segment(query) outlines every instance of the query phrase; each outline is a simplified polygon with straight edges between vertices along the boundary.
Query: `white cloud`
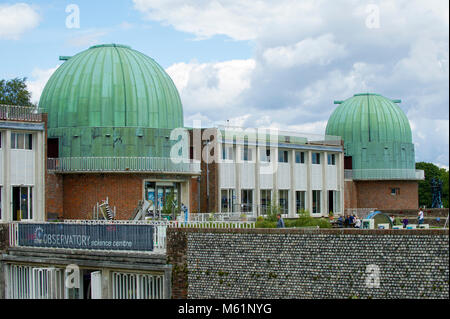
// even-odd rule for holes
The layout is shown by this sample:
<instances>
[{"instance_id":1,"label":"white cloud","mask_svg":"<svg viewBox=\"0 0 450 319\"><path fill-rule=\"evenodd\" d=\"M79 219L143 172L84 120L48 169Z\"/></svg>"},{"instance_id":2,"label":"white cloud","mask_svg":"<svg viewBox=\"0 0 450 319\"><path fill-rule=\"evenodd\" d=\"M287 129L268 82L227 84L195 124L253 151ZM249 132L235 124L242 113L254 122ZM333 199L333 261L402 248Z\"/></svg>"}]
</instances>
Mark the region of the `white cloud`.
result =
<instances>
[{"instance_id":1,"label":"white cloud","mask_svg":"<svg viewBox=\"0 0 450 319\"><path fill-rule=\"evenodd\" d=\"M33 103L38 103L42 92L48 80L51 76L56 70L59 66L60 65L58 65L53 68L48 69L44 69L36 68L32 71L32 76L31 80L27 80L26 84L28 89L31 93L31 99Z\"/></svg>"},{"instance_id":2,"label":"white cloud","mask_svg":"<svg viewBox=\"0 0 450 319\"><path fill-rule=\"evenodd\" d=\"M18 40L24 33L37 27L40 21L40 17L36 10L29 5L24 3L19 3L11 5L0 4L0 39L7 39Z\"/></svg>"},{"instance_id":3,"label":"white cloud","mask_svg":"<svg viewBox=\"0 0 450 319\"><path fill-rule=\"evenodd\" d=\"M212 63L199 63L195 62L187 63L178 63L171 66L166 70L173 80L180 93L186 115L202 112L208 113L213 111L217 114L225 115L239 98L243 91L250 88L250 75L254 67L255 62L252 60L231 60L231 61Z\"/></svg>"},{"instance_id":4,"label":"white cloud","mask_svg":"<svg viewBox=\"0 0 450 319\"><path fill-rule=\"evenodd\" d=\"M298 42L293 45L285 46L280 46L266 49L263 54L264 60L268 63L284 68L287 68L312 63L320 65L326 65L338 58L344 57L346 53L345 46L335 43L333 34L326 34L315 38L307 38Z\"/></svg>"}]
</instances>

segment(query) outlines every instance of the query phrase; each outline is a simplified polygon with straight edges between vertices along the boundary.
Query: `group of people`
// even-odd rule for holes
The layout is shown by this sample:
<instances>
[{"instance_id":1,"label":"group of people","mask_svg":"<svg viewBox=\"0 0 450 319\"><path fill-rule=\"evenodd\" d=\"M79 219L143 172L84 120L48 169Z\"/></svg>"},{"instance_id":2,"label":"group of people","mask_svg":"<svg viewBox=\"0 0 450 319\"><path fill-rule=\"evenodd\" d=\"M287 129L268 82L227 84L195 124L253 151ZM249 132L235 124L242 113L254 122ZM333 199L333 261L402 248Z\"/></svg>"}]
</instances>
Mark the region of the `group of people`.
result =
<instances>
[{"instance_id":1,"label":"group of people","mask_svg":"<svg viewBox=\"0 0 450 319\"><path fill-rule=\"evenodd\" d=\"M418 213L418 215L417 219L418 225L422 225L424 222L424 213L422 209L420 209ZM403 227L406 228L409 223L409 220L406 218L404 218L401 222L402 225L403 223ZM393 225L398 225L401 223L397 221L396 220L394 216L393 216L390 217Z\"/></svg>"},{"instance_id":2,"label":"group of people","mask_svg":"<svg viewBox=\"0 0 450 319\"><path fill-rule=\"evenodd\" d=\"M354 214L352 214L350 215L339 216L337 220L337 222L340 227L344 227L348 228L351 227L356 228L360 228L361 226L361 219L357 218L359 217Z\"/></svg>"}]
</instances>

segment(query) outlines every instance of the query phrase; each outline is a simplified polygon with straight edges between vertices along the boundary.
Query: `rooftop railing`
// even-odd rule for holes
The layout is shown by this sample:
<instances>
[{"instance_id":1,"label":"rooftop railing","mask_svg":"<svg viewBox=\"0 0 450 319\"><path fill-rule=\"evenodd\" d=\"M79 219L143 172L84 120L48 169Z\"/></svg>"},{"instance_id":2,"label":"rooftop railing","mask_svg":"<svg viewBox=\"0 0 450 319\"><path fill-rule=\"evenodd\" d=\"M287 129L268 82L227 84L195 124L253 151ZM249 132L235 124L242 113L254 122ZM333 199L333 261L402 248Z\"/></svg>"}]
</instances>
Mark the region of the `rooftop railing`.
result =
<instances>
[{"instance_id":1,"label":"rooftop railing","mask_svg":"<svg viewBox=\"0 0 450 319\"><path fill-rule=\"evenodd\" d=\"M35 122L42 122L42 114L38 112L37 108L30 106L22 106L4 105L0 104L0 120L24 121Z\"/></svg>"},{"instance_id":2,"label":"rooftop railing","mask_svg":"<svg viewBox=\"0 0 450 319\"><path fill-rule=\"evenodd\" d=\"M62 172L141 172L182 173L199 174L201 171L199 161L194 161L190 160L179 163L174 162L171 158L151 157L65 157L63 158L49 158L47 164L47 169L51 171Z\"/></svg>"},{"instance_id":3,"label":"rooftop railing","mask_svg":"<svg viewBox=\"0 0 450 319\"><path fill-rule=\"evenodd\" d=\"M407 169L355 169L351 170L344 170L344 178L350 180L406 180L423 180L425 177L423 170Z\"/></svg>"}]
</instances>

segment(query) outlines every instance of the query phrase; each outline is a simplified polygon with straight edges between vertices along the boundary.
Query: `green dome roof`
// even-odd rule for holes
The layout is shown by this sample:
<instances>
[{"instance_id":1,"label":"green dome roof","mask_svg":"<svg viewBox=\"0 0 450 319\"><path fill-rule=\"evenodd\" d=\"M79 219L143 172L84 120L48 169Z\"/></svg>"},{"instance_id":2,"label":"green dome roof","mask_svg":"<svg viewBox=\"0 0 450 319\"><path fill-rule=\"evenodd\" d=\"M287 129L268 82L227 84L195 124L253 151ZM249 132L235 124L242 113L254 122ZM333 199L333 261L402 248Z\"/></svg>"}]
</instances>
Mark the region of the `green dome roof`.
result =
<instances>
[{"instance_id":1,"label":"green dome roof","mask_svg":"<svg viewBox=\"0 0 450 319\"><path fill-rule=\"evenodd\" d=\"M56 70L47 83L43 91L39 104L40 108L49 115L48 128L79 127L132 127L165 128L170 129L183 126L183 113L182 106L178 92L172 80L162 67L151 58L127 46L112 44L94 46L72 57L61 57L65 62Z\"/></svg>"},{"instance_id":2,"label":"green dome roof","mask_svg":"<svg viewBox=\"0 0 450 319\"><path fill-rule=\"evenodd\" d=\"M405 114L395 102L401 102L397 100L391 100L378 94L363 93L361 94L356 94L352 97L344 101L335 101L336 104L340 104L331 115L326 128L326 134L331 135L341 136L344 142L386 142L391 141L408 143L412 143L412 136L409 122Z\"/></svg>"},{"instance_id":3,"label":"green dome roof","mask_svg":"<svg viewBox=\"0 0 450 319\"><path fill-rule=\"evenodd\" d=\"M58 139L58 157L169 157L171 147L175 142L168 139L172 129L183 127L183 109L177 89L169 76L159 64L149 57L127 46L112 44L94 46L72 57L59 57L65 61L54 73L48 81L41 96L39 107L48 114L48 137Z\"/></svg>"},{"instance_id":4,"label":"green dome roof","mask_svg":"<svg viewBox=\"0 0 450 319\"><path fill-rule=\"evenodd\" d=\"M372 178L387 179L395 177L412 178L407 174L412 174L415 179L415 162L414 147L411 130L407 117L397 104L401 100L392 100L378 94L368 93L354 94L354 96L344 101L334 101L339 105L331 115L326 128L326 135L341 136L344 142L345 156L352 156L352 170L359 170L361 174L360 178Z\"/></svg>"}]
</instances>

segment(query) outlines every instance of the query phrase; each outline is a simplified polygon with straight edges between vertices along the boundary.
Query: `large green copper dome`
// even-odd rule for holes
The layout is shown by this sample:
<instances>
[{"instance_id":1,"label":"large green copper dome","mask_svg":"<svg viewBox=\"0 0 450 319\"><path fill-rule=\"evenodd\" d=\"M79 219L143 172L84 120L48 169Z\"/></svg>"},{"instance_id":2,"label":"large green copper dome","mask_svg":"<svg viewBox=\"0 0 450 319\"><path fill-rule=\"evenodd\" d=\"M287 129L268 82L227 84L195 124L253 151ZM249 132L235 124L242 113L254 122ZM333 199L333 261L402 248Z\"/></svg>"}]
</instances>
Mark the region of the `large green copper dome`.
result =
<instances>
[{"instance_id":1,"label":"large green copper dome","mask_svg":"<svg viewBox=\"0 0 450 319\"><path fill-rule=\"evenodd\" d=\"M395 102L400 102L397 100L391 100L378 94L364 93L360 94L356 94L352 97L344 101L335 101L339 105L332 114L327 124L326 134L341 136L344 141L361 142L383 142L392 141L408 143L412 143L412 137L409 122L405 114Z\"/></svg>"},{"instance_id":2,"label":"large green copper dome","mask_svg":"<svg viewBox=\"0 0 450 319\"><path fill-rule=\"evenodd\" d=\"M70 58L58 68L48 81L43 91L39 104L41 108L49 114L49 128L86 126L93 127L103 127L107 126L124 127L174 128L183 126L183 110L178 92L171 79L161 66L149 57L126 46L113 44L94 46Z\"/></svg>"},{"instance_id":3,"label":"large green copper dome","mask_svg":"<svg viewBox=\"0 0 450 319\"><path fill-rule=\"evenodd\" d=\"M54 73L48 81L41 96L39 107L48 114L48 137L59 139L59 157L169 157L171 142L168 138L171 130L183 126L183 110L178 92L172 80L162 67L151 58L124 45L107 44L94 46L71 57L60 57L65 61Z\"/></svg>"},{"instance_id":4,"label":"large green copper dome","mask_svg":"<svg viewBox=\"0 0 450 319\"><path fill-rule=\"evenodd\" d=\"M341 136L344 142L345 156L352 156L352 169L373 170L381 169L395 170L413 170L415 166L414 146L412 142L412 135L409 122L405 114L397 104L401 100L392 100L378 94L368 93L354 94L354 96L344 101L334 101L339 105L331 115L326 128L326 135L332 135ZM380 178L384 177L381 173Z\"/></svg>"}]
</instances>

